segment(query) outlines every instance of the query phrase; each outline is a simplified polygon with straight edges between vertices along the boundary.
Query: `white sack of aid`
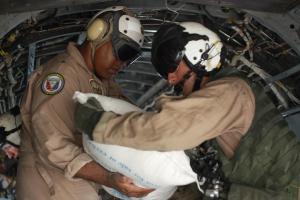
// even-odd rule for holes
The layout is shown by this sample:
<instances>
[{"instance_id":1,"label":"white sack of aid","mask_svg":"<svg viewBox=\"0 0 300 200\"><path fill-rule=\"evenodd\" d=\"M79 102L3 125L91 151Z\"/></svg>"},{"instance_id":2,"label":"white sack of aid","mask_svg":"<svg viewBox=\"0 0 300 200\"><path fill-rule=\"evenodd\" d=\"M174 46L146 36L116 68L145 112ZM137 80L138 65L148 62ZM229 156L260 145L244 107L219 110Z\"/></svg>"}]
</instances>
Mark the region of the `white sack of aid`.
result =
<instances>
[{"instance_id":1,"label":"white sack of aid","mask_svg":"<svg viewBox=\"0 0 300 200\"><path fill-rule=\"evenodd\" d=\"M186 185L197 181L197 176L191 168L188 158L183 151L160 152L156 151L144 151L120 146L101 144L91 141L84 134L83 141L83 145L86 152L97 162L108 170L114 172L118 172L132 179L136 185L147 188L154 188L155 190L143 198L130 198L122 194L111 188L105 187L103 188L112 195L118 198L126 200L165 200L169 199L180 185ZM75 92L73 99L81 103L85 103L89 97L95 97L100 103L105 111L112 111L121 115L133 111L141 111L139 108L125 101L100 95L89 93L85 93Z\"/></svg>"}]
</instances>

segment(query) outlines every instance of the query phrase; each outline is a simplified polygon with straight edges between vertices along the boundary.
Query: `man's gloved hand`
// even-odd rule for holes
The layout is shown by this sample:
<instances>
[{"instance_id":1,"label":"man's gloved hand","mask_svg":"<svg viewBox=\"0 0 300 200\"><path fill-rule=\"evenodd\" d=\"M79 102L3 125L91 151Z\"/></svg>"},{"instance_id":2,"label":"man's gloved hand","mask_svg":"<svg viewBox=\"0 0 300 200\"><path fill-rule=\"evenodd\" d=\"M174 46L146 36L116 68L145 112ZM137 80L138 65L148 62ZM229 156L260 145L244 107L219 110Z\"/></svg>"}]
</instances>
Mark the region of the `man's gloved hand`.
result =
<instances>
[{"instance_id":1,"label":"man's gloved hand","mask_svg":"<svg viewBox=\"0 0 300 200\"><path fill-rule=\"evenodd\" d=\"M98 124L106 124L109 120L113 118L112 116L117 116L117 115L111 112L105 112L101 105L96 98L92 97L87 100L87 102L83 104L77 103L77 106L75 110L75 127L81 132L88 135L91 140L93 140L93 131L97 123Z\"/></svg>"}]
</instances>

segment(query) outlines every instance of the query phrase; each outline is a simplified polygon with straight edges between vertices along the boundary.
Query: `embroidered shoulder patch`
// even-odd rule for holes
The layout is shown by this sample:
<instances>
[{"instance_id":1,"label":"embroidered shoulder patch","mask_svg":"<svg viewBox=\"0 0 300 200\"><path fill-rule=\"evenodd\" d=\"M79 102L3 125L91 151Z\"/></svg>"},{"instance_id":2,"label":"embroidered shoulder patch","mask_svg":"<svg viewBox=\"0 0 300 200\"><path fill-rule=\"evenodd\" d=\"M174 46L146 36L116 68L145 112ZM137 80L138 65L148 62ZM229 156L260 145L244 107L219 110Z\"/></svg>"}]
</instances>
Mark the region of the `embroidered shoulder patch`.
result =
<instances>
[{"instance_id":1,"label":"embroidered shoulder patch","mask_svg":"<svg viewBox=\"0 0 300 200\"><path fill-rule=\"evenodd\" d=\"M49 73L44 79L42 83L41 88L42 92L47 95L53 95L58 93L63 89L65 81L64 82L64 78L61 74L57 73Z\"/></svg>"}]
</instances>

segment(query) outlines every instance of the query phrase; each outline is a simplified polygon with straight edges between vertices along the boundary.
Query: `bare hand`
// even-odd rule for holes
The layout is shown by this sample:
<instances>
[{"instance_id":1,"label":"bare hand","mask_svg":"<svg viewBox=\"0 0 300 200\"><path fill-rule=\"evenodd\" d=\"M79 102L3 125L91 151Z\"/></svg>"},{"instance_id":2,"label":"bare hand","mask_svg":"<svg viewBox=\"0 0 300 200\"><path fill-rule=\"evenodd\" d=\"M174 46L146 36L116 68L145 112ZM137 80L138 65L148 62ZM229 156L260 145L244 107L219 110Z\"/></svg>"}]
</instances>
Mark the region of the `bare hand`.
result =
<instances>
[{"instance_id":1,"label":"bare hand","mask_svg":"<svg viewBox=\"0 0 300 200\"><path fill-rule=\"evenodd\" d=\"M155 190L153 189L148 189L139 187L135 185L134 184L132 180L132 179L129 178L118 173L113 173L109 176L111 177L110 179L112 187L120 192L125 195L129 197L143 197L147 195L151 192Z\"/></svg>"}]
</instances>

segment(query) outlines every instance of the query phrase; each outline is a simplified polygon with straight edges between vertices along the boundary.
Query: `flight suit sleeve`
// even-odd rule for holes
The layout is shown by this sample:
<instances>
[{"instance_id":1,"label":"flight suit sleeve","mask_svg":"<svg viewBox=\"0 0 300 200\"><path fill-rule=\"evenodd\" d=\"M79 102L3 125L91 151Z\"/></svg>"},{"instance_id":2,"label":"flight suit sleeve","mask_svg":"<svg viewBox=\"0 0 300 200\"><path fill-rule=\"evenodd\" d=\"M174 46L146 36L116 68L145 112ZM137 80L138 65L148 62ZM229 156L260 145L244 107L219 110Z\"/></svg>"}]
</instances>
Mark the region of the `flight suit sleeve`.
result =
<instances>
[{"instance_id":1,"label":"flight suit sleeve","mask_svg":"<svg viewBox=\"0 0 300 200\"><path fill-rule=\"evenodd\" d=\"M94 127L93 137L94 141L101 143L112 144L147 150L157 150L166 151L188 149L195 147L205 141L223 134L237 133L242 134L249 129L255 108L254 96L250 88L245 81L237 78L225 78L220 80L209 83L206 87L199 91L184 99L166 102L162 106L161 111L157 113L153 112L132 112L115 118L111 120L105 125L99 123Z\"/></svg>"},{"instance_id":2,"label":"flight suit sleeve","mask_svg":"<svg viewBox=\"0 0 300 200\"><path fill-rule=\"evenodd\" d=\"M39 93L37 98L44 98L43 100L33 113L32 118L32 129L34 133L34 140L38 149L40 159L44 160L51 165L65 171L65 177L71 178L86 164L92 161L92 158L85 153L82 148L80 135L76 133L74 126L74 115L75 105L72 99L75 90L80 88L77 83L72 77L72 74L63 74L65 79L65 85L62 91L57 94L45 96L46 94ZM73 77L77 77L74 74Z\"/></svg>"}]
</instances>

